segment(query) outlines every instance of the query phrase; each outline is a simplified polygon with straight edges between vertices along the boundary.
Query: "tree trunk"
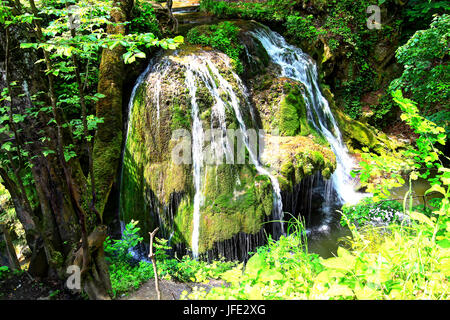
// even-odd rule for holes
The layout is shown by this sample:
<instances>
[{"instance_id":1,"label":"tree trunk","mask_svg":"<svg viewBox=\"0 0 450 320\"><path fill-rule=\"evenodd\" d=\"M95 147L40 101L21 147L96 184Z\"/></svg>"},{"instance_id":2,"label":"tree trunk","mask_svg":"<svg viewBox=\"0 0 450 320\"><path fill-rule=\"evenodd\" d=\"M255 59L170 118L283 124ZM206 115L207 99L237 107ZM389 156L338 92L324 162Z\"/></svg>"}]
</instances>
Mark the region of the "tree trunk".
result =
<instances>
[{"instance_id":1,"label":"tree trunk","mask_svg":"<svg viewBox=\"0 0 450 320\"><path fill-rule=\"evenodd\" d=\"M94 148L94 173L96 177L97 186L97 211L102 215L118 170L121 157L121 152L123 132L123 119L122 111L123 101L122 96L123 90L124 68L124 64L122 56L126 49L119 45L112 49L103 49L99 71L98 93L105 95L105 98L99 100L96 107L96 116L104 119L104 123L99 124L95 137ZM123 23L127 21L134 3L134 0L116 0L115 4L119 7L111 12L111 20L115 23ZM125 34L126 32L124 25L114 26L108 24L107 31L110 34Z\"/></svg>"},{"instance_id":2,"label":"tree trunk","mask_svg":"<svg viewBox=\"0 0 450 320\"><path fill-rule=\"evenodd\" d=\"M5 243L5 252L7 256L8 260L8 266L13 270L21 270L20 264L16 254L14 246L13 246L11 238L9 229L6 225L2 224L0 224L0 230L3 234L3 238Z\"/></svg>"},{"instance_id":3,"label":"tree trunk","mask_svg":"<svg viewBox=\"0 0 450 320\"><path fill-rule=\"evenodd\" d=\"M49 122L49 117L43 111L35 118L27 117L25 122L18 124L15 143L29 153L29 160L33 165L32 169L24 169L19 165L13 172L19 175L19 179L10 177L11 168L0 171L6 180L5 187L10 191L18 217L25 228L27 241L32 251L32 259L29 272L39 276L56 276L63 280L67 278L66 270L69 265L76 264L82 268L83 288L91 299L109 299L111 288L108 270L104 255L103 242L106 237L106 226L96 226L95 217L88 216L83 203L84 195L89 194L87 179L84 175L79 161L75 158L66 163L62 156L62 147L71 143L71 132L63 128L64 116L56 107L56 95L51 76L45 76L45 66L34 63L41 58L42 52L31 49L20 49L20 42L30 42L30 32L34 31L37 38L41 40L40 22L36 20L34 26L28 30L25 25L12 25L10 30L4 30L0 24L0 60L0 68L3 74L6 64L7 81L2 77L0 81L0 90L7 87L9 82L16 81L20 84L10 90L12 111L25 115L28 108L34 107L31 96L39 92L51 93L46 104L53 106L53 115L57 122L58 131ZM98 102L96 109L97 116L104 118L104 123L99 125L95 138L93 154L94 177L96 182L97 207L98 213L102 216L119 165L122 140L122 91L124 75L124 65L122 60L123 48L119 46L111 50L103 49L99 75L98 92L107 96ZM111 21L119 23L126 22L134 4L132 0L115 0L118 7L111 12ZM21 184L16 182L26 173L32 175L36 192L30 202ZM126 33L124 25L114 26L108 25L107 30L110 34ZM52 62L48 54L44 52L47 69ZM42 155L44 149L57 151L56 154ZM37 11L33 0L29 0L31 8L36 13ZM16 10L19 15L23 10L19 1ZM40 138L44 136L50 138L44 142ZM26 203L38 203L38 206L30 206ZM85 240L80 246L81 234Z\"/></svg>"}]
</instances>

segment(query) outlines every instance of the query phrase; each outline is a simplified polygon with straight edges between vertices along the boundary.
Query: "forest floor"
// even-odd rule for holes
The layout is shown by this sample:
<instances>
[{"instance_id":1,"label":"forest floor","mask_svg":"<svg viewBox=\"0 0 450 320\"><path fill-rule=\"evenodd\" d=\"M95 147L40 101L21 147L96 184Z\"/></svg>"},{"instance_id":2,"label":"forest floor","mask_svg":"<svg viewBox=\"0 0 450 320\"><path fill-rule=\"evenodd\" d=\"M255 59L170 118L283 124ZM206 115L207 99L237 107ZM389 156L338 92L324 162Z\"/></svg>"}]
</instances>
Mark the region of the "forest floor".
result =
<instances>
[{"instance_id":1,"label":"forest floor","mask_svg":"<svg viewBox=\"0 0 450 320\"><path fill-rule=\"evenodd\" d=\"M33 278L23 271L22 273L9 275L6 279L0 280L0 300L82 300L82 295L74 293L67 289L61 281L47 279L43 280Z\"/></svg>"},{"instance_id":2,"label":"forest floor","mask_svg":"<svg viewBox=\"0 0 450 320\"><path fill-rule=\"evenodd\" d=\"M61 281L43 280L33 278L23 271L22 273L10 275L5 279L0 280L0 300L83 300L82 296L67 289ZM201 283L185 283L166 280L160 280L159 284L162 300L179 300L184 290L190 294L194 287L203 287L208 291L213 287L222 285L222 281L212 280L207 284ZM157 300L157 295L154 280L152 279L142 284L136 291L132 291L115 299L119 300Z\"/></svg>"},{"instance_id":3,"label":"forest floor","mask_svg":"<svg viewBox=\"0 0 450 320\"><path fill-rule=\"evenodd\" d=\"M183 291L192 292L194 287L202 287L209 291L213 287L221 286L223 283L222 281L212 280L207 284L201 283L187 283L177 282L165 280L159 280L159 286L161 293L161 300L179 300ZM119 297L118 300L157 300L157 296L154 279L152 279L147 282L141 285L140 288L135 291L130 293L126 296Z\"/></svg>"}]
</instances>

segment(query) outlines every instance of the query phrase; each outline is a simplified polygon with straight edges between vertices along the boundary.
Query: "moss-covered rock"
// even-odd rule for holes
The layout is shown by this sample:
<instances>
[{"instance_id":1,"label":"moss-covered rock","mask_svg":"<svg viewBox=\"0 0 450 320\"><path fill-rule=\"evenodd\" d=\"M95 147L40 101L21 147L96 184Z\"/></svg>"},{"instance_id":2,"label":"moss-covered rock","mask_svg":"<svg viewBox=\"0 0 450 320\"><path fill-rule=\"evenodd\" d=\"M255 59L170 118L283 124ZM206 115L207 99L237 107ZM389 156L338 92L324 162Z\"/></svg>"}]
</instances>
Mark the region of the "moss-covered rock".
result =
<instances>
[{"instance_id":1,"label":"moss-covered rock","mask_svg":"<svg viewBox=\"0 0 450 320\"><path fill-rule=\"evenodd\" d=\"M243 121L248 129L262 128L267 132L281 130L281 137L267 135L261 160L270 172L277 177L283 190L290 190L305 177L320 171L328 179L336 166L335 157L324 140L308 123L305 102L303 98L305 88L300 82L277 77L277 67L270 63L266 52L261 52L262 45L246 43L258 56L258 67L252 71L254 76L248 79L249 93L233 70L232 60L221 52L210 48L185 45L175 52L168 52L159 59L137 91L133 104L130 130L125 147L121 199L121 216L124 221L139 220L143 235L147 241L148 232L157 226L161 228L163 237L171 237L172 244L192 246L193 214L195 190L192 164L175 164L172 156L183 137L173 138L175 130L191 130L192 118L191 96L186 81L186 70L196 64L203 64L202 68L194 70L196 103L203 130L216 128L239 129L240 125L231 102L231 95L236 99ZM251 234L259 233L264 223L272 213L273 201L273 188L269 177L258 174L247 153L244 164L204 164L201 169L201 192L199 236L199 253L207 252L217 243L231 239L240 233ZM224 81L232 88L232 95L224 86ZM187 151L190 160L191 147L188 143ZM211 146L208 142L203 145L204 150Z\"/></svg>"},{"instance_id":2,"label":"moss-covered rock","mask_svg":"<svg viewBox=\"0 0 450 320\"><path fill-rule=\"evenodd\" d=\"M125 148L123 168L121 203L121 216L124 221L139 220L143 237L147 240L148 232L157 226L161 227L163 236L172 235L172 244L182 243L191 246L191 241L193 226L193 201L195 193L192 164L186 163L178 164L173 161L172 153L184 138L173 138L175 130L191 129L191 97L185 82L185 73L190 64L208 60L214 64L222 78L230 84L237 97L245 123L251 128L253 118L246 102L246 95L232 72L230 60L227 56L219 52L193 46L185 46L178 54L168 53L157 62L137 91L133 104L131 124ZM201 253L211 249L215 242L228 240L240 232L252 234L260 231L266 216L271 214L272 206L272 187L268 180L258 179L254 166L250 164L247 156L247 164L202 165L202 195L199 249ZM205 68L210 75L196 75L196 100L203 129L218 128L225 123L227 128L239 128L233 108L226 101L224 115L220 116L216 104L218 99L229 101L228 93L220 88L218 76L209 68ZM210 90L211 86L219 87L214 95ZM190 157L190 143L187 149ZM206 141L204 148L209 145Z\"/></svg>"},{"instance_id":3,"label":"moss-covered rock","mask_svg":"<svg viewBox=\"0 0 450 320\"><path fill-rule=\"evenodd\" d=\"M336 167L336 159L334 154L328 147L315 143L311 138L300 136L289 137L267 136L265 147L262 157L262 161L273 169L278 175L281 188L285 190L290 190L304 178L308 176L312 175L318 171L321 171L324 178L328 179L334 171Z\"/></svg>"},{"instance_id":4,"label":"moss-covered rock","mask_svg":"<svg viewBox=\"0 0 450 320\"><path fill-rule=\"evenodd\" d=\"M363 147L367 147L370 150L379 154L382 154L393 151L404 146L402 143L396 139L389 137L384 133L380 131L368 124L352 119L336 107L333 95L327 87L323 87L323 93L326 99L327 99L334 114L339 127L347 144L347 146L352 153L360 153Z\"/></svg>"}]
</instances>

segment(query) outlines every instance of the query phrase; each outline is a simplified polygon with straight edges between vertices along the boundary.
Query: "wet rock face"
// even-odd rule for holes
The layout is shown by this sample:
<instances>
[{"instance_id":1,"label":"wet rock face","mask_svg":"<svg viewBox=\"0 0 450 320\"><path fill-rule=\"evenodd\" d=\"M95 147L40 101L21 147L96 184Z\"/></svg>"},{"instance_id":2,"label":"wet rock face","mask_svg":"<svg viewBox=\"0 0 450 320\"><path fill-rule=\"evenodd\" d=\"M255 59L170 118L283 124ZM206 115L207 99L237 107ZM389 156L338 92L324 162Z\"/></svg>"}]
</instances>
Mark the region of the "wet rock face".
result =
<instances>
[{"instance_id":1,"label":"wet rock face","mask_svg":"<svg viewBox=\"0 0 450 320\"><path fill-rule=\"evenodd\" d=\"M193 244L194 218L196 194L200 195L200 212L198 248L201 257L212 259L222 255L229 259L246 259L248 253L264 243L263 222L271 220L274 203L273 180L259 172L250 158L247 145L243 158L239 159L239 139L230 147L225 137L228 129L263 129L268 133L279 127L283 128L281 150L278 154L272 135L265 135L264 143L260 140L254 143L265 148L260 150L261 162L276 177L282 189L289 193L306 176L319 172L328 178L335 167L335 157L325 144L321 144L307 123L301 83L275 77L277 67L269 62L268 56L261 44L249 36L241 36L249 54L246 65L248 78L245 85L233 70L231 59L224 54L210 48L186 45L174 52L169 52L154 59L152 66L137 90L133 102L124 154L120 213L125 224L132 219L139 221L146 242L150 231L158 225L161 230L160 235L170 240L170 244L181 254L187 253ZM199 174L200 188L196 187L195 162L192 152L196 137L192 132L194 121L197 117L200 122L206 139L202 145L202 155L223 152L222 162L208 161L207 155L202 158ZM174 157L181 154L189 163L177 163ZM208 129L218 130L219 136L210 136L206 133ZM234 156L230 162L226 155L231 149ZM179 146L181 142L187 143L184 148ZM289 114L295 114L295 119L289 118Z\"/></svg>"},{"instance_id":2,"label":"wet rock face","mask_svg":"<svg viewBox=\"0 0 450 320\"><path fill-rule=\"evenodd\" d=\"M193 227L193 204L195 192L191 148L194 138L191 134L192 122L192 95L195 95L195 102L198 106L198 113L204 133L209 129L238 129L235 111L229 104L238 104L245 124L250 128L254 128L252 116L243 85L232 70L230 58L221 53L196 47L186 46L179 51L162 56L157 60L139 88L134 99L129 132L124 154L121 202L121 216L124 221L139 220L143 236L155 226L160 226L165 237L170 238L173 244L186 244L190 247ZM259 232L266 215L271 215L272 194L269 181L255 179L257 175L248 160L244 163L203 164L201 168L201 194L202 192L199 248L201 252L213 248L214 243L230 239L240 232L251 234ZM178 164L173 157L173 152L187 152L188 163ZM195 94L187 87L186 77L188 70L193 72L195 81ZM204 151L222 149L212 145L209 140L202 145ZM224 84L228 84L235 94L232 98L229 91L223 89ZM187 141L187 148L179 148L181 141ZM177 132L188 136L176 137Z\"/></svg>"}]
</instances>

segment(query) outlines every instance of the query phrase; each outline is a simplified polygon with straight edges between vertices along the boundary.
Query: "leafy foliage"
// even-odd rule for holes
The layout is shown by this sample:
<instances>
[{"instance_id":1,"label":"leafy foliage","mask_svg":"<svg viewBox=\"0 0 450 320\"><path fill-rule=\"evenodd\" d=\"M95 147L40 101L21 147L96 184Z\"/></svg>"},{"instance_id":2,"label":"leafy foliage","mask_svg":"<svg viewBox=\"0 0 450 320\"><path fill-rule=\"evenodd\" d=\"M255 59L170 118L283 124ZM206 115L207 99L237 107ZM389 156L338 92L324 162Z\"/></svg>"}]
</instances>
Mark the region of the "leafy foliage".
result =
<instances>
[{"instance_id":1,"label":"leafy foliage","mask_svg":"<svg viewBox=\"0 0 450 320\"><path fill-rule=\"evenodd\" d=\"M396 56L399 62L403 64L405 68L402 76L391 83L391 90L401 89L407 96L421 105L421 110L428 111L441 105L443 107L449 107L448 102L450 98L450 70L448 65L449 51L449 44L450 14L434 18L429 29L417 31L406 44L398 49Z\"/></svg>"},{"instance_id":2,"label":"leafy foliage","mask_svg":"<svg viewBox=\"0 0 450 320\"><path fill-rule=\"evenodd\" d=\"M287 34L297 41L299 42L306 41L314 41L318 38L319 30L314 26L313 22L314 20L312 15L307 15L309 16L304 17L297 15L288 15L286 19L285 25Z\"/></svg>"},{"instance_id":3,"label":"leafy foliage","mask_svg":"<svg viewBox=\"0 0 450 320\"><path fill-rule=\"evenodd\" d=\"M132 34L107 34L106 26L123 27L126 23L114 23L109 20L110 13L114 7L113 2L104 0L88 1L41 1L37 9L38 18L29 7L22 6L23 14L15 14L9 3L5 3L1 10L1 22L6 28L14 25L25 26L38 20L42 30L42 38L32 36L29 42L20 43L20 49L27 51L43 51L48 53L48 61L44 59L38 60L35 64L49 65L50 69L44 67L45 75L53 75L56 98L56 107L61 109L68 121L61 126L72 130L74 139L91 141L98 124L104 120L92 114L95 102L105 97L96 92L101 50L105 48L113 49L119 45L126 49L123 56L124 63L133 63L137 58L146 58L145 49L155 46L159 46L165 49L175 49L184 39L180 36L170 39L159 40L155 35L160 35L153 11L146 2L140 3L135 7L137 14L130 27ZM30 97L34 104L23 113L19 113L17 108L13 111L10 106L11 94L6 87L2 93L0 109L0 133L12 135L11 119L18 125L24 124L29 118L40 119L43 114L49 117L48 126L57 124L45 93L39 92ZM88 128L88 136L84 138L83 119L80 119L81 107L81 98L86 101L88 112L86 120ZM23 153L25 148L17 148L10 142L2 144L0 148L16 154L20 152L25 159L31 155ZM79 145L65 146L65 159L69 160L79 156ZM76 81L74 57L78 60L84 96L80 97L79 87ZM38 131L40 142L51 142L43 131ZM46 157L58 151L44 148L43 152ZM17 82L11 82L11 88L18 87ZM6 166L11 159L4 159ZM14 155L13 160L18 158ZM76 31L72 34L74 27Z\"/></svg>"},{"instance_id":4,"label":"leafy foliage","mask_svg":"<svg viewBox=\"0 0 450 320\"><path fill-rule=\"evenodd\" d=\"M375 201L390 196L388 189L393 186L401 186L406 182L402 175L408 173L409 184L420 177L429 181L431 188L425 192L425 195L430 194L438 205L432 209L429 220L435 225L432 238L437 239L439 244L448 245L448 238L450 234L449 226L450 206L450 169L444 167L441 158L447 157L437 148L438 144L445 145L446 141L445 130L422 116L414 102L403 97L401 91L393 92L393 99L400 106L402 112L401 118L412 127L419 136L416 141L416 146L409 146L396 161L394 166L388 158L384 159L368 153L362 157L366 160L361 163L361 181L374 195ZM406 202L409 198L409 208L412 208L411 187L404 200L404 208L406 208ZM377 183L373 183L376 178Z\"/></svg>"},{"instance_id":5,"label":"leafy foliage","mask_svg":"<svg viewBox=\"0 0 450 320\"><path fill-rule=\"evenodd\" d=\"M413 34L417 30L424 29L428 27L432 20L434 15L439 14L450 14L450 6L448 1L434 0L422 1L424 0L409 0L404 11L404 23L407 28L411 29ZM406 34L411 36L408 29Z\"/></svg>"},{"instance_id":6,"label":"leafy foliage","mask_svg":"<svg viewBox=\"0 0 450 320\"><path fill-rule=\"evenodd\" d=\"M8 267L6 266L0 266L0 280L4 279L8 275L10 271Z\"/></svg>"},{"instance_id":7,"label":"leafy foliage","mask_svg":"<svg viewBox=\"0 0 450 320\"><path fill-rule=\"evenodd\" d=\"M388 125L392 123L396 118L398 109L397 105L393 102L392 97L388 95L383 95L379 101L378 105L371 105L369 109L373 111L373 115L369 118L369 123L375 127L380 129L384 129Z\"/></svg>"},{"instance_id":8,"label":"leafy foliage","mask_svg":"<svg viewBox=\"0 0 450 320\"><path fill-rule=\"evenodd\" d=\"M137 227L138 221L133 220L126 225L124 231L123 229L122 238L118 240L112 240L109 236L104 243L105 253L114 259L128 261L132 259L132 254L128 251L133 248L144 239L137 234L141 228Z\"/></svg>"},{"instance_id":9,"label":"leafy foliage","mask_svg":"<svg viewBox=\"0 0 450 320\"><path fill-rule=\"evenodd\" d=\"M375 202L370 198L366 198L356 205L343 205L342 211L345 217L341 217L341 225L346 226L348 221L350 221L356 225L360 226L366 223L391 223L400 222L404 218L403 211L403 205L396 201L387 201Z\"/></svg>"},{"instance_id":10,"label":"leafy foliage","mask_svg":"<svg viewBox=\"0 0 450 320\"><path fill-rule=\"evenodd\" d=\"M144 33L148 32L152 33L159 38L161 36L161 32L158 21L154 12L153 6L149 2L143 1L135 1L135 4L133 8L134 17L131 22L129 27L131 33Z\"/></svg>"},{"instance_id":11,"label":"leafy foliage","mask_svg":"<svg viewBox=\"0 0 450 320\"><path fill-rule=\"evenodd\" d=\"M137 235L140 229L137 221L132 221L125 226L121 239L117 240L112 240L109 238L105 241L104 246L108 261L112 287L114 296L125 294L130 291L138 288L140 284L150 279L154 278L154 273L152 263L146 260L137 261L130 252L143 239ZM180 259L173 258L166 253L172 248L167 245L168 240L155 238L154 247L158 270L158 277L166 279L172 279L184 282L203 282L207 283L210 279L219 279L222 274L238 264L235 262L228 262L223 259L209 263L204 261L194 260L187 255Z\"/></svg>"},{"instance_id":12,"label":"leafy foliage","mask_svg":"<svg viewBox=\"0 0 450 320\"><path fill-rule=\"evenodd\" d=\"M222 277L228 284L218 288L213 288L208 292L202 288L195 288L191 294L185 293L184 298L195 299L258 299L330 299L334 300L353 299L448 299L449 250L436 245L430 238L429 232L433 230L434 224L423 223L423 217L418 214L414 216L413 226L406 228L395 224L387 227L388 232L380 233L375 229L371 228L365 231L358 231L354 225L349 223L353 231L353 239L347 239L348 247L339 246L335 257L324 259L307 252L301 233L294 233L275 242L271 238L268 245L259 249L246 264L245 269L240 265L224 273Z\"/></svg>"},{"instance_id":13,"label":"leafy foliage","mask_svg":"<svg viewBox=\"0 0 450 320\"><path fill-rule=\"evenodd\" d=\"M244 49L243 46L238 39L239 29L233 22L225 21L216 25L212 25L204 27L197 27L190 29L186 37L186 41L193 44L198 44L215 48L224 52L233 60L236 71L240 74L243 72L243 66L240 57Z\"/></svg>"}]
</instances>

